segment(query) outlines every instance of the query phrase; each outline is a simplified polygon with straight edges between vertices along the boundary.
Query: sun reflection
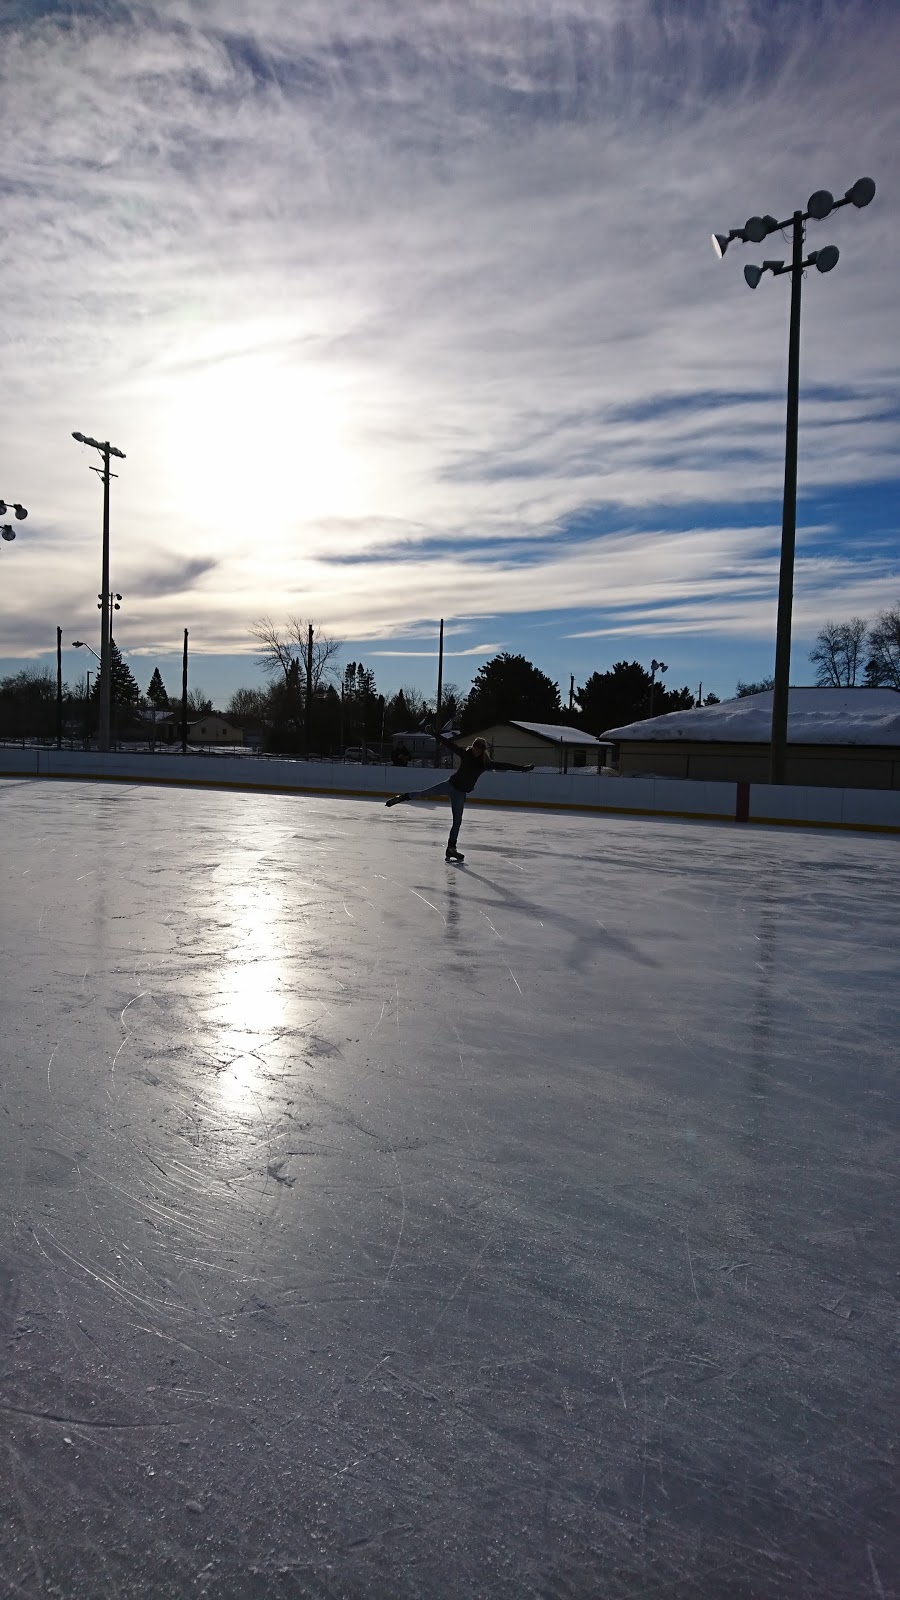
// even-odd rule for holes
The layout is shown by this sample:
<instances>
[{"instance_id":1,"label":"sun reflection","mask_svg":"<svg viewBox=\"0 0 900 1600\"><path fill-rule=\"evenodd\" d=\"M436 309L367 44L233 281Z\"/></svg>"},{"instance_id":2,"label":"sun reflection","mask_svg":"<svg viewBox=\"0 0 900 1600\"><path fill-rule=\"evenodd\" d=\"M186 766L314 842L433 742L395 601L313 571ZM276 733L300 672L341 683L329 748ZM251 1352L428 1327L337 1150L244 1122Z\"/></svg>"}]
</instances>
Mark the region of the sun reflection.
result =
<instances>
[{"instance_id":1,"label":"sun reflection","mask_svg":"<svg viewBox=\"0 0 900 1600\"><path fill-rule=\"evenodd\" d=\"M217 968L214 993L202 1010L207 1029L204 1047L219 1065L218 1088L222 1104L234 1110L254 1099L264 1074L282 1064L278 1043L288 1030L293 1001L286 954L279 931L284 913L283 898L275 885L269 883L264 897L255 886L242 882L227 885L218 908L230 921L226 945Z\"/></svg>"}]
</instances>

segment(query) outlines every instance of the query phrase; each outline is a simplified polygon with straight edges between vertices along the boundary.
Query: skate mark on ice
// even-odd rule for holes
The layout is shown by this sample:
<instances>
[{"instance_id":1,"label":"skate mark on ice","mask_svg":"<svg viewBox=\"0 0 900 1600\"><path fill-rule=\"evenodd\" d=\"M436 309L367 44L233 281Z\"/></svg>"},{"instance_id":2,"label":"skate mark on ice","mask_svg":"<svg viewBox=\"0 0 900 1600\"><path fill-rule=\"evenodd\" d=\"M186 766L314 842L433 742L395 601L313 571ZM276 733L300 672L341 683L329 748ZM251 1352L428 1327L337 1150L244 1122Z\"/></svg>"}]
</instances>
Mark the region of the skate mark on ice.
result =
<instances>
[{"instance_id":1,"label":"skate mark on ice","mask_svg":"<svg viewBox=\"0 0 900 1600\"><path fill-rule=\"evenodd\" d=\"M446 919L440 911L438 907L417 891L411 888L409 892L421 900L439 915L446 926Z\"/></svg>"},{"instance_id":2,"label":"skate mark on ice","mask_svg":"<svg viewBox=\"0 0 900 1600\"><path fill-rule=\"evenodd\" d=\"M507 964L507 970L520 995L524 998L523 992L511 968Z\"/></svg>"},{"instance_id":3,"label":"skate mark on ice","mask_svg":"<svg viewBox=\"0 0 900 1600\"><path fill-rule=\"evenodd\" d=\"M381 1286L381 1294L385 1292L400 1250L404 1232L407 1208L405 1188L398 1158L394 1146L390 1143L390 1152L394 1161L401 1198L402 1209L398 1233L394 1249L388 1269Z\"/></svg>"}]
</instances>

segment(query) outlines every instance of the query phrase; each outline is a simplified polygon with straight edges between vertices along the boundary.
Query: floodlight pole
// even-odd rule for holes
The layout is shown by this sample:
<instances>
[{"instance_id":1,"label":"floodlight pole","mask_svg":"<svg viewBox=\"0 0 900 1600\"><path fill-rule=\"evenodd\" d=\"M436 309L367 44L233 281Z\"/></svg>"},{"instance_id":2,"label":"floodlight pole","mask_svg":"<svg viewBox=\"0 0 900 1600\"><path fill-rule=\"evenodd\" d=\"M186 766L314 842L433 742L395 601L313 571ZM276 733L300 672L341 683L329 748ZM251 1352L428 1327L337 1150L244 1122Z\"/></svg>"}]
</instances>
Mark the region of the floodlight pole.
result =
<instances>
[{"instance_id":1,"label":"floodlight pole","mask_svg":"<svg viewBox=\"0 0 900 1600\"><path fill-rule=\"evenodd\" d=\"M877 190L873 180L867 177L858 179L837 201L829 191L819 190L810 196L806 212L795 210L791 219L780 222L772 215L750 217L743 228L733 228L726 234L713 234L713 247L721 260L732 241L760 244L771 234L792 228L792 258L789 266L782 260L764 260L762 266L748 265L743 269L747 286L755 290L765 272L770 271L775 277L790 272L792 286L790 315L782 537L776 631L776 649L770 751L770 783L779 785L785 783L788 720L793 588L796 530L801 286L804 269L814 266L822 273L831 272L840 257L836 245L813 251L803 260L804 224L809 218L820 221L849 204L860 210L870 204Z\"/></svg>"},{"instance_id":2,"label":"floodlight pole","mask_svg":"<svg viewBox=\"0 0 900 1600\"><path fill-rule=\"evenodd\" d=\"M803 213L795 210L793 218L791 285L787 389L785 459L781 550L776 630L776 643L770 757L770 783L778 785L785 783L788 720L795 551L799 412L800 321L804 234Z\"/></svg>"},{"instance_id":3,"label":"floodlight pole","mask_svg":"<svg viewBox=\"0 0 900 1600\"><path fill-rule=\"evenodd\" d=\"M110 614L110 446L107 440L102 446L103 466L102 478L103 488L102 567L101 598L101 654L98 731L98 748L105 753L110 747L111 698L110 649L111 620Z\"/></svg>"}]
</instances>

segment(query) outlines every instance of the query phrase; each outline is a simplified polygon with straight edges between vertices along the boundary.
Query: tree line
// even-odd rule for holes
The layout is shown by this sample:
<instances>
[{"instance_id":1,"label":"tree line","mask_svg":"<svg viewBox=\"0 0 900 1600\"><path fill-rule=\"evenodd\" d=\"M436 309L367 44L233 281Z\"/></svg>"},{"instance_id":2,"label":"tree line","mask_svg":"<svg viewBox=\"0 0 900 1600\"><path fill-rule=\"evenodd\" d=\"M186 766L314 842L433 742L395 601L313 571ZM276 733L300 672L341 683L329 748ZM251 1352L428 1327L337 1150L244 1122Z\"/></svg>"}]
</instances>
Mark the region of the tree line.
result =
<instances>
[{"instance_id":1,"label":"tree line","mask_svg":"<svg viewBox=\"0 0 900 1600\"><path fill-rule=\"evenodd\" d=\"M452 722L464 735L495 723L512 720L550 724L569 723L597 736L612 728L696 705L689 688L668 689L638 661L621 660L604 672L592 672L564 705L558 685L523 655L502 652L480 666L466 695L452 681L443 685L441 703L409 684L387 697L379 693L373 668L355 660L339 667L342 644L315 625L294 617L283 627L264 617L251 627L266 685L237 689L220 712L201 688L189 690L188 713L190 721L215 711L237 727L258 732L271 752L337 755L349 746L380 746L396 733L410 732L432 721L439 711L441 723ZM820 687L900 687L900 603L880 613L871 625L859 618L823 626L810 653ZM26 669L0 680L0 739L53 738L57 724L57 683L47 669ZM116 643L111 643L111 699L117 736L153 738L159 716L170 712L180 720L181 696L169 698L158 666L143 692ZM96 731L100 676L96 676L89 697L83 684L63 692L63 725L68 739L89 739ZM772 678L736 684L737 698L773 687ZM712 693L702 703L718 703Z\"/></svg>"}]
</instances>

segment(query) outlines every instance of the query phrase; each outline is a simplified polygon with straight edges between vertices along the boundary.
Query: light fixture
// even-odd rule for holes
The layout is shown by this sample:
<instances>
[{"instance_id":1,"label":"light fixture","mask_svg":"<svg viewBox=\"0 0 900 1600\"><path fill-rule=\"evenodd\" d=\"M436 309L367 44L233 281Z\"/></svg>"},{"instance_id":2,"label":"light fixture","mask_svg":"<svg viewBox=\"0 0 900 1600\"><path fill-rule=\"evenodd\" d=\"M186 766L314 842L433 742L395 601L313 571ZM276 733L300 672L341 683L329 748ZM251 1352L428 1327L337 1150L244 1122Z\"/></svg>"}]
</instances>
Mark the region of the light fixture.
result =
<instances>
[{"instance_id":1,"label":"light fixture","mask_svg":"<svg viewBox=\"0 0 900 1600\"><path fill-rule=\"evenodd\" d=\"M763 268L755 265L747 264L742 271L746 282L751 289L755 289L758 285L763 275Z\"/></svg>"},{"instance_id":2,"label":"light fixture","mask_svg":"<svg viewBox=\"0 0 900 1600\"><path fill-rule=\"evenodd\" d=\"M724 257L727 248L732 236L718 233L712 235L713 248L720 259Z\"/></svg>"},{"instance_id":3,"label":"light fixture","mask_svg":"<svg viewBox=\"0 0 900 1600\"><path fill-rule=\"evenodd\" d=\"M126 459L125 453L107 442L102 442L85 435L81 432L73 431L71 436L77 441L93 447L103 452L121 459Z\"/></svg>"},{"instance_id":4,"label":"light fixture","mask_svg":"<svg viewBox=\"0 0 900 1600\"><path fill-rule=\"evenodd\" d=\"M4 524L0 530L0 535L4 541L10 542L16 539L16 533L10 524Z\"/></svg>"},{"instance_id":5,"label":"light fixture","mask_svg":"<svg viewBox=\"0 0 900 1600\"><path fill-rule=\"evenodd\" d=\"M743 230L745 238L748 242L759 243L764 240L769 230L765 219L757 215L748 219Z\"/></svg>"},{"instance_id":6,"label":"light fixture","mask_svg":"<svg viewBox=\"0 0 900 1600\"><path fill-rule=\"evenodd\" d=\"M818 271L825 274L833 269L839 260L839 250L837 246L829 245L815 252L815 264Z\"/></svg>"},{"instance_id":7,"label":"light fixture","mask_svg":"<svg viewBox=\"0 0 900 1600\"><path fill-rule=\"evenodd\" d=\"M862 208L868 205L874 197L876 190L876 186L872 178L864 177L855 182L853 186L845 193L844 200L851 203L858 208Z\"/></svg>"},{"instance_id":8,"label":"light fixture","mask_svg":"<svg viewBox=\"0 0 900 1600\"><path fill-rule=\"evenodd\" d=\"M817 220L822 220L830 214L834 207L835 203L833 195L828 190L818 190L811 195L807 203L807 212L808 216Z\"/></svg>"}]
</instances>

